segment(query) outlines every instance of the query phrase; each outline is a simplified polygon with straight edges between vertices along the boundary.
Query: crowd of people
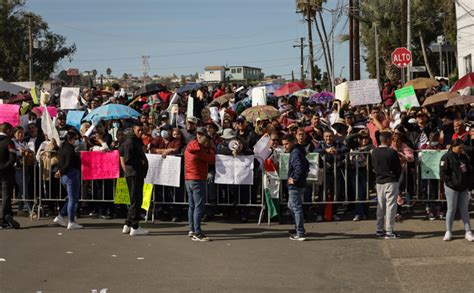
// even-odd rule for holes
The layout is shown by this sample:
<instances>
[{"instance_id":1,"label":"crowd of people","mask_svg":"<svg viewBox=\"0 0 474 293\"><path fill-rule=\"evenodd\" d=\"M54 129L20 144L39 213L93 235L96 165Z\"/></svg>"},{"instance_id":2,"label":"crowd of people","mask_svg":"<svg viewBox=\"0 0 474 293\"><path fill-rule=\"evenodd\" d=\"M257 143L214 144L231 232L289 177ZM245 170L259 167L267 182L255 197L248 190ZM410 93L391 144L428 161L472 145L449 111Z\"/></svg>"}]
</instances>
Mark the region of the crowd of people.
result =
<instances>
[{"instance_id":1,"label":"crowd of people","mask_svg":"<svg viewBox=\"0 0 474 293\"><path fill-rule=\"evenodd\" d=\"M83 228L75 220L75 214L85 212L92 216L111 218L127 212L112 204L87 202L95 194L106 200L113 199L113 181L87 182L80 185L80 163L78 152L119 150L122 176L126 177L130 192L131 202L123 232L141 236L148 232L139 227L142 187L147 168L146 153L163 155L184 155L185 188L189 199L188 219L190 224L189 236L198 241L209 241L199 226L203 217L210 217L214 211L206 210L205 199L215 200L218 195L212 195L215 154L236 156L253 154L255 145L264 135L270 138L270 158L278 162L278 153L290 152L289 180L284 183L289 209L296 223L293 240L304 240L303 214L315 213L317 221L330 220L339 221L342 213L351 213L354 221L365 220L369 215L368 190L376 189L378 194L377 236L397 239L393 222L401 219L402 205L409 206L415 202L415 185L431 200L446 198L447 207L436 201L426 203L426 215L430 220L446 218L447 228L445 239L450 241L455 211L458 206L465 226L466 238L473 240L468 214L474 159L474 106L466 105L446 108L443 103L422 107L400 109L393 93L399 85L386 82L381 93L381 104L352 107L349 101L330 100L325 102L309 101L305 98L289 95L282 97L267 96L267 104L273 107L277 114L250 119L241 113L252 104L247 87L238 85L203 86L184 91L178 88L132 99L117 87L103 90L84 87L78 100L80 107L87 112L109 103L126 104L142 113L138 121L110 119L93 124L85 120L78 129L66 123L67 111L60 111L59 93L51 96L45 104L59 108L55 121L61 142L57 142L43 133L41 126L41 114L30 109L27 127L4 124L0 125L0 177L2 181L2 226L7 227L20 227L13 217L10 200L14 185L19 198L17 215L38 216L33 208L32 195L35 188L50 196L59 197L59 184L40 184L33 178L37 173L35 161L41 162L41 178L45 181L60 180L66 191L68 202L61 207L54 201L48 201L48 212L57 224L73 229ZM449 150L441 161L441 180L423 180L417 186L417 151L422 150L444 150ZM325 184L315 186L306 182L308 163L305 157L306 153L318 153ZM310 209L303 210L303 201L313 201L312 194L318 194L319 201L324 197L338 202L359 201L344 210L342 205L333 205L334 212L329 220L324 216L325 204L318 204ZM430 95L450 88L442 86L416 91L420 104ZM181 216L181 209L171 206L163 209L175 221ZM249 208L240 207L236 210L243 222L248 220ZM188 100L193 96L193 116L189 115ZM258 192L249 192L245 195L251 202ZM255 160L255 170L263 168L261 161ZM76 211L80 197L85 200ZM375 151L384 148L391 151ZM261 179L256 171L257 181ZM260 190L256 183L254 190Z\"/></svg>"}]
</instances>

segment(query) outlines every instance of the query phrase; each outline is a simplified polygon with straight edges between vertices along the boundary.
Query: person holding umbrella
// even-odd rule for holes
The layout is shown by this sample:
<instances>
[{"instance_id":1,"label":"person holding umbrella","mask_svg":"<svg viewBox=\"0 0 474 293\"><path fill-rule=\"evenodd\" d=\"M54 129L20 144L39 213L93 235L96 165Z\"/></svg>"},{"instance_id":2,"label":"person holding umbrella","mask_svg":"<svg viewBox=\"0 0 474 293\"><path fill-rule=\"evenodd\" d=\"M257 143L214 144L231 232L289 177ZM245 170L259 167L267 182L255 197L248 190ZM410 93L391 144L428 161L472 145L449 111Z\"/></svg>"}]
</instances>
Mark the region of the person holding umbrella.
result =
<instances>
[{"instance_id":1,"label":"person holding umbrella","mask_svg":"<svg viewBox=\"0 0 474 293\"><path fill-rule=\"evenodd\" d=\"M470 196L469 189L472 178L472 168L468 157L463 150L464 145L461 139L457 139L452 142L450 149L440 160L440 177L444 184L447 205L446 226L447 230L443 239L445 241L450 241L452 238L452 233L454 218L457 208L459 211L464 225L466 241L467 240L473 243L474 239L471 229L469 213L469 206Z\"/></svg>"}]
</instances>

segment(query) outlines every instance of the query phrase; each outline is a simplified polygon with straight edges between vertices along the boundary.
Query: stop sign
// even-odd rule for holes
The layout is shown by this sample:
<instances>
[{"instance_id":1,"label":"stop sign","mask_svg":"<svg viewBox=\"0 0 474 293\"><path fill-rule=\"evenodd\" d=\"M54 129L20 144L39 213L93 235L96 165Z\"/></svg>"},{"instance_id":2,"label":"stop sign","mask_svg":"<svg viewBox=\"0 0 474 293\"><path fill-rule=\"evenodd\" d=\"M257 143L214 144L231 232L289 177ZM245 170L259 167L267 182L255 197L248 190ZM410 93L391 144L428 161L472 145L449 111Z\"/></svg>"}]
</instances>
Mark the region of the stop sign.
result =
<instances>
[{"instance_id":1,"label":"stop sign","mask_svg":"<svg viewBox=\"0 0 474 293\"><path fill-rule=\"evenodd\" d=\"M393 64L400 68L404 68L408 66L411 62L412 61L412 57L411 50L410 52L407 48L401 47L400 48L396 48L392 53L391 55L391 59Z\"/></svg>"}]
</instances>

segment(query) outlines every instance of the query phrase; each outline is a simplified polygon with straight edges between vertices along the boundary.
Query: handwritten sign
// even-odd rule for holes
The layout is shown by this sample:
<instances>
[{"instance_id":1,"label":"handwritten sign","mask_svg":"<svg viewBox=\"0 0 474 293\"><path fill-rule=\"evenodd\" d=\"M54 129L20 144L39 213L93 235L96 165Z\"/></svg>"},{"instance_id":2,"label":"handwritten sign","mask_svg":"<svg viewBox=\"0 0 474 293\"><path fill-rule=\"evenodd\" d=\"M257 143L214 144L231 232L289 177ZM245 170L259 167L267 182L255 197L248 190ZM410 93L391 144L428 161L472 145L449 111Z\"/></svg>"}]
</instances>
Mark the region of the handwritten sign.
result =
<instances>
[{"instance_id":1,"label":"handwritten sign","mask_svg":"<svg viewBox=\"0 0 474 293\"><path fill-rule=\"evenodd\" d=\"M123 204L130 205L130 197L128 188L127 183L125 178L118 178L117 180L115 192L114 201L115 204Z\"/></svg>"},{"instance_id":2,"label":"handwritten sign","mask_svg":"<svg viewBox=\"0 0 474 293\"><path fill-rule=\"evenodd\" d=\"M119 178L119 151L103 152L92 152L81 152L82 174L82 179L85 180L110 179Z\"/></svg>"},{"instance_id":3,"label":"handwritten sign","mask_svg":"<svg viewBox=\"0 0 474 293\"><path fill-rule=\"evenodd\" d=\"M266 105L266 88L263 86L259 87L255 87L251 89L251 93L252 107L259 105Z\"/></svg>"},{"instance_id":4,"label":"handwritten sign","mask_svg":"<svg viewBox=\"0 0 474 293\"><path fill-rule=\"evenodd\" d=\"M80 89L79 88L71 87L63 87L61 91L60 97L60 101L61 109L65 110L66 109L76 109L80 108L80 105L78 101L79 93Z\"/></svg>"},{"instance_id":5,"label":"handwritten sign","mask_svg":"<svg viewBox=\"0 0 474 293\"><path fill-rule=\"evenodd\" d=\"M216 184L244 185L253 185L253 180L254 172L253 174L254 164L254 156L236 156L216 155L215 170L216 168L215 181Z\"/></svg>"},{"instance_id":6,"label":"handwritten sign","mask_svg":"<svg viewBox=\"0 0 474 293\"><path fill-rule=\"evenodd\" d=\"M413 107L418 107L420 106L413 86L408 86L395 91L395 95L401 111L405 111L408 110Z\"/></svg>"},{"instance_id":7,"label":"handwritten sign","mask_svg":"<svg viewBox=\"0 0 474 293\"><path fill-rule=\"evenodd\" d=\"M149 210L150 206L153 189L154 185L152 184L147 184L145 183L143 187L143 200L141 208L147 211Z\"/></svg>"},{"instance_id":8,"label":"handwritten sign","mask_svg":"<svg viewBox=\"0 0 474 293\"><path fill-rule=\"evenodd\" d=\"M5 122L9 123L14 127L18 125L19 123L19 116L20 105L4 104L0 104L0 123L5 123Z\"/></svg>"},{"instance_id":9,"label":"handwritten sign","mask_svg":"<svg viewBox=\"0 0 474 293\"><path fill-rule=\"evenodd\" d=\"M47 106L47 110L50 115L52 118L56 117L58 112L56 107L52 106ZM38 112L40 112L42 116L42 114L44 109L44 107L35 107L34 106L33 111Z\"/></svg>"},{"instance_id":10,"label":"handwritten sign","mask_svg":"<svg viewBox=\"0 0 474 293\"><path fill-rule=\"evenodd\" d=\"M442 156L448 151L444 150L424 150L420 152L421 170L421 179L440 179L440 163Z\"/></svg>"},{"instance_id":11,"label":"handwritten sign","mask_svg":"<svg viewBox=\"0 0 474 293\"><path fill-rule=\"evenodd\" d=\"M352 106L364 105L373 104L377 104L381 102L380 91L377 80L375 79L369 79L365 80L348 81L347 86L350 100Z\"/></svg>"},{"instance_id":12,"label":"handwritten sign","mask_svg":"<svg viewBox=\"0 0 474 293\"><path fill-rule=\"evenodd\" d=\"M85 111L68 111L66 119L66 124L74 127L78 130L80 130L81 122L82 118L84 117Z\"/></svg>"},{"instance_id":13,"label":"handwritten sign","mask_svg":"<svg viewBox=\"0 0 474 293\"><path fill-rule=\"evenodd\" d=\"M147 154L148 163L149 166L145 183L159 185L175 187L180 187L181 161L181 157L171 156L167 156L163 159L162 155L151 154Z\"/></svg>"},{"instance_id":14,"label":"handwritten sign","mask_svg":"<svg viewBox=\"0 0 474 293\"><path fill-rule=\"evenodd\" d=\"M309 171L307 179L310 180L317 181L319 178L319 154L315 153L310 153L306 155L306 157L310 164ZM289 163L290 153L282 153L279 157L279 175L281 180L286 180L288 179L288 175Z\"/></svg>"},{"instance_id":15,"label":"handwritten sign","mask_svg":"<svg viewBox=\"0 0 474 293\"><path fill-rule=\"evenodd\" d=\"M335 87L335 99L341 101L348 101L349 99L349 95L348 86L347 82L345 82L340 84Z\"/></svg>"}]
</instances>

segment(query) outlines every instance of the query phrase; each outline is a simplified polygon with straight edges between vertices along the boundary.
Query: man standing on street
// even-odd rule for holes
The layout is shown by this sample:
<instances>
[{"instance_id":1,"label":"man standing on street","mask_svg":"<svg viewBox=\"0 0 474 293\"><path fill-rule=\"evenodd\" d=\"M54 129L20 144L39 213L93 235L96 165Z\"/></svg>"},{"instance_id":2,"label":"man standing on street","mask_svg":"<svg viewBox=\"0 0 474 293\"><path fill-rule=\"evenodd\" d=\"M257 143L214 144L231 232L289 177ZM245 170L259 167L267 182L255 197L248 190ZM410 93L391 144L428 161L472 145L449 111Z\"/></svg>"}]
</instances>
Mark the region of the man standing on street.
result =
<instances>
[{"instance_id":1,"label":"man standing on street","mask_svg":"<svg viewBox=\"0 0 474 293\"><path fill-rule=\"evenodd\" d=\"M189 202L188 216L189 224L189 231L188 236L192 238L193 241L199 241L203 242L210 241L210 238L205 236L202 232L201 227L201 221L205 207L206 191L206 182L208 174L208 167L215 164L215 151L211 146L211 137L204 128L198 128L196 139L192 140L187 146L184 154L185 166L185 184Z\"/></svg>"},{"instance_id":2,"label":"man standing on street","mask_svg":"<svg viewBox=\"0 0 474 293\"><path fill-rule=\"evenodd\" d=\"M303 208L303 197L305 192L306 182L309 170L309 163L306 157L304 146L298 145L294 137L288 134L283 137L282 142L286 153L290 153L288 172L288 193L289 197L288 202L288 206L294 218L296 230L295 233L290 233L295 235L291 235L289 240L305 241L304 217Z\"/></svg>"},{"instance_id":3,"label":"man standing on street","mask_svg":"<svg viewBox=\"0 0 474 293\"><path fill-rule=\"evenodd\" d=\"M392 136L391 132L383 131L379 134L380 144L372 153L372 160L374 169L376 176L376 187L378 199L377 214L377 230L376 235L380 238L385 237L385 239L396 239L400 237L394 230L395 217L397 212L397 196L399 188L399 183L398 183L401 173L401 165L399 157L396 151L390 148ZM385 232L384 229L384 223L385 225Z\"/></svg>"},{"instance_id":4,"label":"man standing on street","mask_svg":"<svg viewBox=\"0 0 474 293\"><path fill-rule=\"evenodd\" d=\"M2 196L2 208L0 216L0 228L9 228L20 229L20 224L13 219L12 203L13 187L15 183L15 176L14 178L15 171L14 166L16 158L15 146L11 138L13 128L11 124L7 123L0 124L0 180Z\"/></svg>"},{"instance_id":5,"label":"man standing on street","mask_svg":"<svg viewBox=\"0 0 474 293\"><path fill-rule=\"evenodd\" d=\"M143 131L143 125L139 122L135 123L131 132L127 136L127 140L120 146L120 164L125 174L125 175L130 197L130 207L126 221L122 231L123 234L129 234L132 236L148 235L149 232L139 227L140 213L143 197L143 188L144 182L148 169L148 161L144 151L144 146L141 139Z\"/></svg>"}]
</instances>

